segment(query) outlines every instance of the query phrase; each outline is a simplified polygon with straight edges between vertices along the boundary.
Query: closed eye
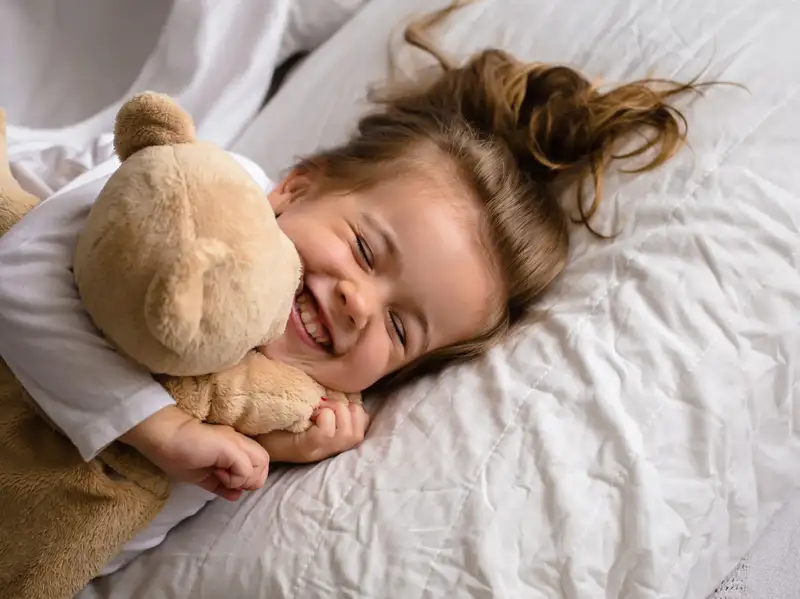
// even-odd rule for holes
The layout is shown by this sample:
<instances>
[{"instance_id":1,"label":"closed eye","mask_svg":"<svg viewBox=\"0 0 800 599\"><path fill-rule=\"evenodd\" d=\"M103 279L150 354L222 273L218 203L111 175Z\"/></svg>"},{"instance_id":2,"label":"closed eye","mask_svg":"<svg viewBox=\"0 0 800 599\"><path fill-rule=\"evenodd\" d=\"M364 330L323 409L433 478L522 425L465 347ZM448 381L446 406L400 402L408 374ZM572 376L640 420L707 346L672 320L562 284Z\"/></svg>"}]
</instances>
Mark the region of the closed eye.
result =
<instances>
[{"instance_id":1,"label":"closed eye","mask_svg":"<svg viewBox=\"0 0 800 599\"><path fill-rule=\"evenodd\" d=\"M406 332L401 319L394 313L390 313L391 322L397 337L403 347L407 346Z\"/></svg>"},{"instance_id":2,"label":"closed eye","mask_svg":"<svg viewBox=\"0 0 800 599\"><path fill-rule=\"evenodd\" d=\"M355 239L357 248L360 255L363 260L371 270L374 266L374 256L372 251L367 241L361 235L356 232L356 236Z\"/></svg>"}]
</instances>

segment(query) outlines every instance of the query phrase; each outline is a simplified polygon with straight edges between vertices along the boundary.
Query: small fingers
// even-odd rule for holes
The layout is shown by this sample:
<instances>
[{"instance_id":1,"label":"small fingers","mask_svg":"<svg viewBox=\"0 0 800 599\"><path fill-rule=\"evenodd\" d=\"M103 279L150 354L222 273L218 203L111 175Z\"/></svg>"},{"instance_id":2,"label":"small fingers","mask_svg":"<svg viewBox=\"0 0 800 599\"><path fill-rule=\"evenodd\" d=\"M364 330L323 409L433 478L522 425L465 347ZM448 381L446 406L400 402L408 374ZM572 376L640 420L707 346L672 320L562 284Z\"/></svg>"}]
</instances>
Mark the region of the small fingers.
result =
<instances>
[{"instance_id":1,"label":"small fingers","mask_svg":"<svg viewBox=\"0 0 800 599\"><path fill-rule=\"evenodd\" d=\"M214 471L215 481L214 477L210 477L206 479L214 482L215 485L220 483L227 488L231 488L231 476L230 472L224 469L217 469Z\"/></svg>"},{"instance_id":2,"label":"small fingers","mask_svg":"<svg viewBox=\"0 0 800 599\"><path fill-rule=\"evenodd\" d=\"M270 458L268 453L259 443L252 439L243 436L242 439L243 446L250 458L253 469L253 473L243 487L245 490L256 490L262 487L266 481L268 475Z\"/></svg>"},{"instance_id":3,"label":"small fingers","mask_svg":"<svg viewBox=\"0 0 800 599\"><path fill-rule=\"evenodd\" d=\"M336 451L339 452L345 451L357 446L363 441L366 431L367 421L366 414L361 406L354 404L341 406L336 415L336 421L337 429L336 434L337 444Z\"/></svg>"},{"instance_id":4,"label":"small fingers","mask_svg":"<svg viewBox=\"0 0 800 599\"><path fill-rule=\"evenodd\" d=\"M349 404L338 404L333 407L335 414L335 421L337 436L344 439L349 439L353 433L353 416Z\"/></svg>"},{"instance_id":5,"label":"small fingers","mask_svg":"<svg viewBox=\"0 0 800 599\"><path fill-rule=\"evenodd\" d=\"M359 405L350 404L350 410L353 416L353 435L357 443L360 443L365 437L369 422L369 417L365 411Z\"/></svg>"},{"instance_id":6,"label":"small fingers","mask_svg":"<svg viewBox=\"0 0 800 599\"><path fill-rule=\"evenodd\" d=\"M198 486L209 492L229 501L235 501L239 499L241 495L241 491L239 490L226 488L225 484L220 477L220 475L227 476L227 472L219 470L198 483Z\"/></svg>"},{"instance_id":7,"label":"small fingers","mask_svg":"<svg viewBox=\"0 0 800 599\"><path fill-rule=\"evenodd\" d=\"M326 408L318 409L314 418L313 418L317 434L325 438L331 438L335 436L337 428L337 417L334 408Z\"/></svg>"},{"instance_id":8,"label":"small fingers","mask_svg":"<svg viewBox=\"0 0 800 599\"><path fill-rule=\"evenodd\" d=\"M229 459L219 465L221 470L226 470L228 474L225 480L219 480L230 489L240 489L246 486L249 480L253 475L253 465L247 453L237 447L236 450L230 449L228 455Z\"/></svg>"},{"instance_id":9,"label":"small fingers","mask_svg":"<svg viewBox=\"0 0 800 599\"><path fill-rule=\"evenodd\" d=\"M234 502L239 500L242 494L241 490L228 489L221 486L215 491L214 491L216 495L228 501Z\"/></svg>"},{"instance_id":10,"label":"small fingers","mask_svg":"<svg viewBox=\"0 0 800 599\"><path fill-rule=\"evenodd\" d=\"M204 479L196 483L199 487L210 493L216 493L219 486L220 488L220 480L215 472L214 474L206 476Z\"/></svg>"},{"instance_id":11,"label":"small fingers","mask_svg":"<svg viewBox=\"0 0 800 599\"><path fill-rule=\"evenodd\" d=\"M254 488L251 490L254 490L262 488L266 482L269 472L269 462L265 462L259 469Z\"/></svg>"},{"instance_id":12,"label":"small fingers","mask_svg":"<svg viewBox=\"0 0 800 599\"><path fill-rule=\"evenodd\" d=\"M220 481L230 489L251 491L259 489L264 485L268 473L269 455L259 443L252 439L235 432L234 439L238 452L243 455L246 466L232 476L226 481L225 476L220 476Z\"/></svg>"},{"instance_id":13,"label":"small fingers","mask_svg":"<svg viewBox=\"0 0 800 599\"><path fill-rule=\"evenodd\" d=\"M361 443L365 436L369 420L368 416L361 406L356 404L334 403L317 410L312 418L315 425L308 432L313 461L334 455L350 449Z\"/></svg>"}]
</instances>

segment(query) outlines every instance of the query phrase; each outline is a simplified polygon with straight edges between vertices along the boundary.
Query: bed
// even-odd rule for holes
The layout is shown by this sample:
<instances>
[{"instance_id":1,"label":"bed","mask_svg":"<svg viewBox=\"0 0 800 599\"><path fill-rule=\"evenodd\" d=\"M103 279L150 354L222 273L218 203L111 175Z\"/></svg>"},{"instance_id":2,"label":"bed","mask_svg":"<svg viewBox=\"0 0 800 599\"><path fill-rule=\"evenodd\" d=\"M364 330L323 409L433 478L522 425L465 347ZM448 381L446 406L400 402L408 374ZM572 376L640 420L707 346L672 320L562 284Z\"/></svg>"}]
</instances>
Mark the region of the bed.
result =
<instances>
[{"instance_id":1,"label":"bed","mask_svg":"<svg viewBox=\"0 0 800 599\"><path fill-rule=\"evenodd\" d=\"M187 598L310 599L326 597L425 598L699 598L800 597L796 557L800 447L800 176L792 158L800 154L800 72L795 65L800 43L790 24L800 22L800 5L792 0L716 0L712 2L619 0L482 0L456 14L438 32L444 48L457 57L492 44L530 60L566 63L610 83L645 76L728 80L748 87L720 86L680 105L690 122L690 147L655 175L611 175L597 225L620 236L603 243L577 230L569 269L543 307L545 317L481 360L372 402L377 412L367 440L359 449L312 467L273 470L266 488L234 504L216 502L172 533L164 544L116 575L92 584L79 599ZM301 155L344 140L364 107L367 87L386 78L388 42L397 49L399 70L409 73L431 61L399 43L400 26L412 16L446 4L446 0L371 0L346 6L347 17L315 41L321 44L295 67L265 107L231 128L208 116L209 131L277 177Z\"/></svg>"}]
</instances>

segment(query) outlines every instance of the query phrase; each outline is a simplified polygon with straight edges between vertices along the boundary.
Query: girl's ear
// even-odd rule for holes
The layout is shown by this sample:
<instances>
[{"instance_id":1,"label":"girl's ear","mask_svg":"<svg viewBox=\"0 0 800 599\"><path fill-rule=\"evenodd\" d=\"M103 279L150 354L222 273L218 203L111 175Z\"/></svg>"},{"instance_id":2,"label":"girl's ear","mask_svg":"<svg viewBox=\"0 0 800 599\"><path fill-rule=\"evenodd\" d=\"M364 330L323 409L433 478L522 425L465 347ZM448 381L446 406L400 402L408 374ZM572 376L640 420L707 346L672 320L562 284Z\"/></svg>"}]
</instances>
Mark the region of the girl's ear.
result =
<instances>
[{"instance_id":1,"label":"girl's ear","mask_svg":"<svg viewBox=\"0 0 800 599\"><path fill-rule=\"evenodd\" d=\"M313 183L312 176L308 171L295 168L269 193L268 200L277 216L285 210L293 203L304 198L308 195Z\"/></svg>"}]
</instances>

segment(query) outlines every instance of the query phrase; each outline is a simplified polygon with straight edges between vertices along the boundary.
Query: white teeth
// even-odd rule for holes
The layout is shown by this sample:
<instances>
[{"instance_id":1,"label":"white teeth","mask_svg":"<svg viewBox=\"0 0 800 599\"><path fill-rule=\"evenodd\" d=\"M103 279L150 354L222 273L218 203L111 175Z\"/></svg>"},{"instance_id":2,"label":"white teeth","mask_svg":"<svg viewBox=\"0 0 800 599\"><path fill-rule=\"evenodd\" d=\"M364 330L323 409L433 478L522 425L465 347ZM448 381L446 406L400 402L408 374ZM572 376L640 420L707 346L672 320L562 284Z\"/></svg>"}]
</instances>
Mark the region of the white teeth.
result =
<instances>
[{"instance_id":1,"label":"white teeth","mask_svg":"<svg viewBox=\"0 0 800 599\"><path fill-rule=\"evenodd\" d=\"M325 329L318 321L318 316L314 304L304 291L297 297L298 308L298 312L306 330L316 342L322 345L326 345L330 343L330 339Z\"/></svg>"}]
</instances>

